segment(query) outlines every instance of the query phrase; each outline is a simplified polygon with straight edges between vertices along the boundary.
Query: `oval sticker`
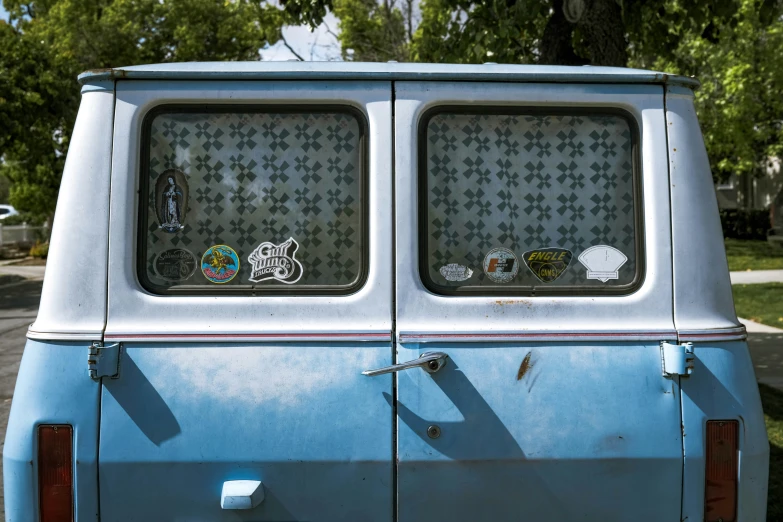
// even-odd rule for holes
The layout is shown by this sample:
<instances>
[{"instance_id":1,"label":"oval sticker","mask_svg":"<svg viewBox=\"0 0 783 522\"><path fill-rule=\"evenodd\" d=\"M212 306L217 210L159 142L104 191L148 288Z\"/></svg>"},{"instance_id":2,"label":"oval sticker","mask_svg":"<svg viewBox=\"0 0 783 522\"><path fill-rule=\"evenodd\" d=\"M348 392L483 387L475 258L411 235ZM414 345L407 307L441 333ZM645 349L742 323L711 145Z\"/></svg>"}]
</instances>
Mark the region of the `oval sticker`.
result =
<instances>
[{"instance_id":1,"label":"oval sticker","mask_svg":"<svg viewBox=\"0 0 783 522\"><path fill-rule=\"evenodd\" d=\"M213 283L222 284L229 282L236 276L239 271L240 262L237 254L231 247L224 245L214 245L207 250L202 257L201 262L201 269L204 276Z\"/></svg>"},{"instance_id":2,"label":"oval sticker","mask_svg":"<svg viewBox=\"0 0 783 522\"><path fill-rule=\"evenodd\" d=\"M161 252L156 258L154 264L155 270L159 277L171 281L180 281L185 280L191 277L195 271L197 264L196 259L190 251L178 248L174 248Z\"/></svg>"}]
</instances>

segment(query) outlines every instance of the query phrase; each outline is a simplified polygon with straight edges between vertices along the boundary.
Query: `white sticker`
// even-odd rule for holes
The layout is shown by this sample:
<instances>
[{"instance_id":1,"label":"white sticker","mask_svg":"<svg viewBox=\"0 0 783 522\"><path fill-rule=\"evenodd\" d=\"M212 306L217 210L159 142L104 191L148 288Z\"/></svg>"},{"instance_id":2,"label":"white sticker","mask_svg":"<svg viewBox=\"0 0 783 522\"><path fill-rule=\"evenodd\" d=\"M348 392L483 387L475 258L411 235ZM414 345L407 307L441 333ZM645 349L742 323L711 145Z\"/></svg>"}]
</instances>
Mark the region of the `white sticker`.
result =
<instances>
[{"instance_id":1,"label":"white sticker","mask_svg":"<svg viewBox=\"0 0 783 522\"><path fill-rule=\"evenodd\" d=\"M470 268L456 263L451 263L441 267L439 270L440 274L448 281L464 281L468 279L472 276L473 272Z\"/></svg>"},{"instance_id":2,"label":"white sticker","mask_svg":"<svg viewBox=\"0 0 783 522\"><path fill-rule=\"evenodd\" d=\"M299 245L292 237L279 245L268 242L261 243L247 258L252 265L249 281L258 282L273 279L286 284L296 283L303 276L303 268L300 262L294 257Z\"/></svg>"},{"instance_id":3,"label":"white sticker","mask_svg":"<svg viewBox=\"0 0 783 522\"><path fill-rule=\"evenodd\" d=\"M619 250L610 246L604 245L598 245L589 248L583 252L578 258L579 262L587 268L586 278L599 280L605 283L609 280L615 280L619 278L618 269L627 262L627 257Z\"/></svg>"}]
</instances>

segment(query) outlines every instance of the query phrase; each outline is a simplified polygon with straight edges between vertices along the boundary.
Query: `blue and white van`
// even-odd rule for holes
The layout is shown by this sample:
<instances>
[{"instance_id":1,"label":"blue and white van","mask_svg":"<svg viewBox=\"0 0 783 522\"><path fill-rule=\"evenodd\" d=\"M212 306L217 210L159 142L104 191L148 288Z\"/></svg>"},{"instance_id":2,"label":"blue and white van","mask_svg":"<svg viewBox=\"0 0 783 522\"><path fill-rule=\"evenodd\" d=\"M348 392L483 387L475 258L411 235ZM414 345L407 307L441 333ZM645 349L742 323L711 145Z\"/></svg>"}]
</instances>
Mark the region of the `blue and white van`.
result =
<instances>
[{"instance_id":1,"label":"blue and white van","mask_svg":"<svg viewBox=\"0 0 783 522\"><path fill-rule=\"evenodd\" d=\"M711 173L693 105L694 79L641 70L497 65L258 63L186 63L91 71L80 76L83 95L60 191L39 315L29 330L3 451L7 521L602 521L761 521L765 519L769 447L744 328L736 319Z\"/></svg>"}]
</instances>

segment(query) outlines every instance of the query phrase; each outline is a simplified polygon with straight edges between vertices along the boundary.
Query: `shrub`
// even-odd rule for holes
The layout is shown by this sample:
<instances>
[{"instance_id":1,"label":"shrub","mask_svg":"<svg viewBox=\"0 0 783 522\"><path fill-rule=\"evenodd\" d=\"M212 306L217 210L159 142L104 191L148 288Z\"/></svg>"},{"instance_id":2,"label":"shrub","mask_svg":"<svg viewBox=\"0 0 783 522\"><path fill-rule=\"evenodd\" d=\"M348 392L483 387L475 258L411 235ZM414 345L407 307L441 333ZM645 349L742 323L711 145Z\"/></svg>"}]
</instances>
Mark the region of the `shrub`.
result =
<instances>
[{"instance_id":1,"label":"shrub","mask_svg":"<svg viewBox=\"0 0 783 522\"><path fill-rule=\"evenodd\" d=\"M724 209L720 211L720 215L724 238L765 240L767 232L770 227L769 210Z\"/></svg>"},{"instance_id":2,"label":"shrub","mask_svg":"<svg viewBox=\"0 0 783 522\"><path fill-rule=\"evenodd\" d=\"M48 255L49 242L44 243L37 243L31 247L29 254L33 257L38 258L46 259Z\"/></svg>"}]
</instances>

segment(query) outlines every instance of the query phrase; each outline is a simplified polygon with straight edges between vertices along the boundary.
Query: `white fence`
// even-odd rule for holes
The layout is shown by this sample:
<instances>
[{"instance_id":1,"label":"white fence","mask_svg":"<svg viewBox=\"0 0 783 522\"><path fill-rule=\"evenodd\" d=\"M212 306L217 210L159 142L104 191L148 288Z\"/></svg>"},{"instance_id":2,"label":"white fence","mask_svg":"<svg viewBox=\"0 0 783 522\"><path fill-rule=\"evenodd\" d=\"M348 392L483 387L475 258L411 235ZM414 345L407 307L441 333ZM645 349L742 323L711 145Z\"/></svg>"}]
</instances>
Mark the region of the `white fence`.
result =
<instances>
[{"instance_id":1,"label":"white fence","mask_svg":"<svg viewBox=\"0 0 783 522\"><path fill-rule=\"evenodd\" d=\"M21 225L4 225L0 224L0 247L3 247L15 245L23 248L28 247L39 241L43 242L47 240L49 235L49 230L47 225L39 226L32 226L25 223Z\"/></svg>"}]
</instances>

